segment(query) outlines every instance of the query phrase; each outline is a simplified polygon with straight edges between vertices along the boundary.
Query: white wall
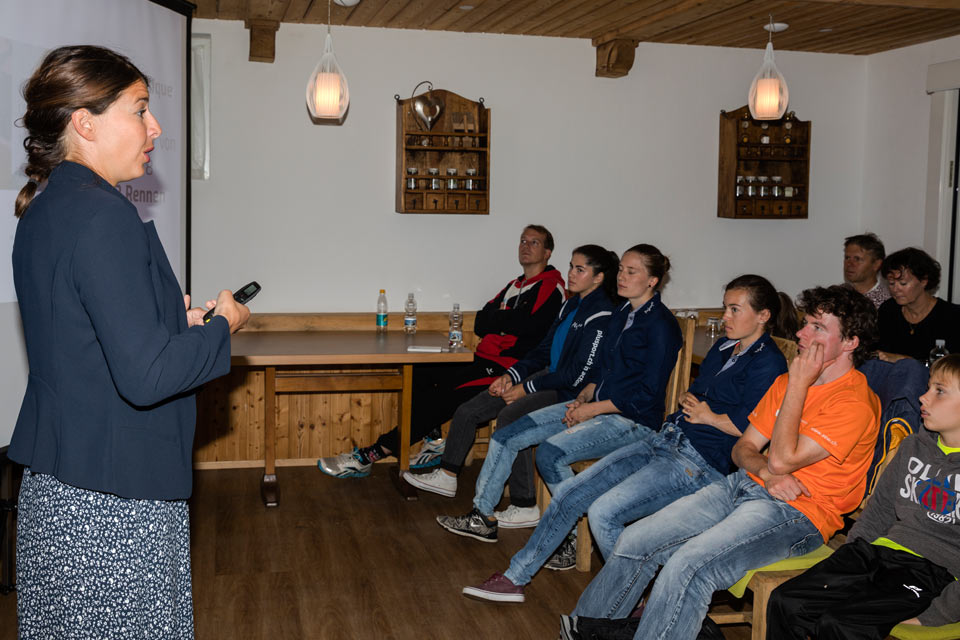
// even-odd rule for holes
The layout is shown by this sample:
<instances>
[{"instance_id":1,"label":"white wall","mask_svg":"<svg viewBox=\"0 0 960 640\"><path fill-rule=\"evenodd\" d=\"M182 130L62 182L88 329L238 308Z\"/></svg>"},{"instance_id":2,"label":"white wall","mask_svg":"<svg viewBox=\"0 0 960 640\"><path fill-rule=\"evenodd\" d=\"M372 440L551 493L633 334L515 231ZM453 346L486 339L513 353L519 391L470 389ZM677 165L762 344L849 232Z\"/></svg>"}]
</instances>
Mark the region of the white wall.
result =
<instances>
[{"instance_id":1,"label":"white wall","mask_svg":"<svg viewBox=\"0 0 960 640\"><path fill-rule=\"evenodd\" d=\"M14 303L0 304L0 449L9 444L19 411L27 381L27 363L18 304Z\"/></svg>"},{"instance_id":2,"label":"white wall","mask_svg":"<svg viewBox=\"0 0 960 640\"><path fill-rule=\"evenodd\" d=\"M931 98L925 91L928 65L960 58L960 36L941 40L873 55L866 59L866 125L862 225L882 236L888 251L910 246L920 246L936 256L936 237L948 231L930 227L938 221L923 219L927 180Z\"/></svg>"},{"instance_id":3,"label":"white wall","mask_svg":"<svg viewBox=\"0 0 960 640\"><path fill-rule=\"evenodd\" d=\"M351 88L351 109L343 127L311 125L303 101L305 83L319 56L325 27L281 24L275 64L248 63L248 34L240 22L195 20L194 32L213 34L211 180L193 183L193 293L201 296L257 278L265 288L253 305L256 311L372 310L378 287L386 288L393 308L398 308L406 292L416 290L422 309L444 310L455 300L475 309L516 273L516 241L525 222L547 224L558 240L553 263L563 269L575 245L594 241L620 251L637 242L653 242L672 258L675 267L664 297L673 307L718 305L723 282L749 269L769 276L778 287L792 293L812 284L839 281L841 237L859 231L864 140L863 122L839 115L862 112L865 100L865 57L779 52L776 58L791 87L791 109L813 122L809 221L741 221L716 218L718 114L745 105L748 86L762 59L761 51L641 43L633 70L625 79L594 78L595 53L589 42L563 39L335 27L334 46ZM492 111L492 194L490 216L402 215L394 213L395 93L405 97L424 79L472 99L482 96Z\"/></svg>"},{"instance_id":4,"label":"white wall","mask_svg":"<svg viewBox=\"0 0 960 640\"><path fill-rule=\"evenodd\" d=\"M323 27L281 25L275 64L248 63L248 33L239 22L194 20L194 31L213 34L212 179L193 183L193 293L201 297L257 279L265 289L252 305L256 311L373 310L377 288L385 287L396 310L408 290L416 290L423 310L446 310L454 300L476 309L517 271L515 249L521 226L529 221L547 224L558 238L554 264L562 269L576 244L598 242L620 251L639 241L653 242L672 257L675 267L664 298L674 307L718 305L722 283L747 270L763 273L792 295L808 285L840 280L840 238L867 228L879 232L891 249L921 242L930 102L923 90L927 64L960 57L960 37L866 57L777 52L777 61L791 88L791 109L813 122L809 221L741 221L716 219L718 111L743 106L750 81L762 59L759 51L641 43L633 70L625 79L594 78L595 52L588 42L560 39L347 28L334 29L335 49L351 84L352 107L343 127L310 125L303 101L305 83L322 50ZM405 97L423 79L472 99L483 96L492 111L492 212L490 216L402 215L394 213L395 93ZM16 304L0 306L0 444L6 444L15 422L27 374Z\"/></svg>"}]
</instances>

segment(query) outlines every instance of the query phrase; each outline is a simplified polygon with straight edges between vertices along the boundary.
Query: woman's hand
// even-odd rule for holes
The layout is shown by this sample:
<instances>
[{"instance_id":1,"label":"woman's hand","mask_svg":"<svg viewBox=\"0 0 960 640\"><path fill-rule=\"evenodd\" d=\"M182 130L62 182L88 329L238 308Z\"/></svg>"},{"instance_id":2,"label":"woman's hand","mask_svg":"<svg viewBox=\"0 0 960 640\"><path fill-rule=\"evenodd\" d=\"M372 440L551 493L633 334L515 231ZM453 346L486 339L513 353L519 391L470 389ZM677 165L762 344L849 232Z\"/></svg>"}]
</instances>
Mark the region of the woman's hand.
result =
<instances>
[{"instance_id":1,"label":"woman's hand","mask_svg":"<svg viewBox=\"0 0 960 640\"><path fill-rule=\"evenodd\" d=\"M488 391L489 394L494 397L502 397L505 392L513 386L512 379L509 374L503 374L498 378L489 386Z\"/></svg>"},{"instance_id":2,"label":"woman's hand","mask_svg":"<svg viewBox=\"0 0 960 640\"><path fill-rule=\"evenodd\" d=\"M508 405L527 395L523 385L513 385L502 394L501 397Z\"/></svg>"},{"instance_id":3,"label":"woman's hand","mask_svg":"<svg viewBox=\"0 0 960 640\"><path fill-rule=\"evenodd\" d=\"M236 302L232 291L225 289L220 292L216 301L215 316L223 316L229 323L230 332L234 333L244 326L247 322L250 316L250 310L244 305Z\"/></svg>"},{"instance_id":4,"label":"woman's hand","mask_svg":"<svg viewBox=\"0 0 960 640\"><path fill-rule=\"evenodd\" d=\"M590 402L582 402L575 400L567 405L567 412L562 420L568 429L595 417L598 414L593 410L596 403Z\"/></svg>"},{"instance_id":5,"label":"woman's hand","mask_svg":"<svg viewBox=\"0 0 960 640\"><path fill-rule=\"evenodd\" d=\"M590 383L584 387L578 395L575 401L576 402L583 404L591 401L594 395L596 387L596 383Z\"/></svg>"},{"instance_id":6,"label":"woman's hand","mask_svg":"<svg viewBox=\"0 0 960 640\"><path fill-rule=\"evenodd\" d=\"M699 424L714 425L715 421L718 416L711 410L707 402L699 400L696 396L688 391L681 395L679 404L681 409L689 422Z\"/></svg>"},{"instance_id":7,"label":"woman's hand","mask_svg":"<svg viewBox=\"0 0 960 640\"><path fill-rule=\"evenodd\" d=\"M199 307L191 309L190 307L191 295L185 295L184 298L188 327L199 326L204 325L203 318L208 310L213 308L216 304L216 300L208 300L205 304L205 308L201 308Z\"/></svg>"}]
</instances>

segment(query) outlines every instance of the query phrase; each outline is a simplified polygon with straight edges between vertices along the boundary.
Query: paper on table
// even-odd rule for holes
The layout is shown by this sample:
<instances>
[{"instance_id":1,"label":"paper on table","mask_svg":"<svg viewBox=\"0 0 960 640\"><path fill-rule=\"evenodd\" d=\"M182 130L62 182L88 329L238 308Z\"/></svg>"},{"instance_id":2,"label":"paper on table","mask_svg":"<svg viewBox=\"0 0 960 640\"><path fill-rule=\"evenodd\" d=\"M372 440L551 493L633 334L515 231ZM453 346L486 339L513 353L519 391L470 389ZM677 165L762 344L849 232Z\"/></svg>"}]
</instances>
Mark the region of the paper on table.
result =
<instances>
[{"instance_id":1,"label":"paper on table","mask_svg":"<svg viewBox=\"0 0 960 640\"><path fill-rule=\"evenodd\" d=\"M417 352L438 353L444 351L443 347L438 346L420 345L409 345L406 350L409 352Z\"/></svg>"}]
</instances>

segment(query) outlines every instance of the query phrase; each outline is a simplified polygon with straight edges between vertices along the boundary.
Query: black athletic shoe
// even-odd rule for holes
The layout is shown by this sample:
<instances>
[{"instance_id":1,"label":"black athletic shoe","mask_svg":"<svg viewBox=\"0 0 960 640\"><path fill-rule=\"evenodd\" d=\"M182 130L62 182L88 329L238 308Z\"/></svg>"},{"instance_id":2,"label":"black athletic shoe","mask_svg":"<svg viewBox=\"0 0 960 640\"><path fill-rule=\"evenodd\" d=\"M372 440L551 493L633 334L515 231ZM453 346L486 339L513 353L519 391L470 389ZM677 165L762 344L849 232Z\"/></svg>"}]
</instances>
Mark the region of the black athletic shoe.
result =
<instances>
[{"instance_id":1,"label":"black athletic shoe","mask_svg":"<svg viewBox=\"0 0 960 640\"><path fill-rule=\"evenodd\" d=\"M496 520L490 525L485 518L475 507L470 513L460 516L437 516L436 520L442 527L454 534L472 538L484 542L497 542L498 526Z\"/></svg>"}]
</instances>

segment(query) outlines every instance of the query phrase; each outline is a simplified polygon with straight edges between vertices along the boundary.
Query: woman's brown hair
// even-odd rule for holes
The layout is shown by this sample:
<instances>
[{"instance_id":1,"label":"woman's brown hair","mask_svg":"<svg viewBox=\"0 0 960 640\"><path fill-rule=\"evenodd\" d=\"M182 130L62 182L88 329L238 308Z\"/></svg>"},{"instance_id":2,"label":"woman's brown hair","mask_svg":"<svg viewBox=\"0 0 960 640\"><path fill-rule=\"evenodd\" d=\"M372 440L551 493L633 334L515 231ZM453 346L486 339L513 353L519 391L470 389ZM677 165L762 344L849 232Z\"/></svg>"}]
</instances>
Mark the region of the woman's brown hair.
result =
<instances>
[{"instance_id":1,"label":"woman's brown hair","mask_svg":"<svg viewBox=\"0 0 960 640\"><path fill-rule=\"evenodd\" d=\"M23 88L26 109L20 123L28 131L23 143L27 155L25 173L29 180L19 193L15 205L15 216L19 218L23 215L36 193L38 187L66 157L65 132L74 110L85 109L96 115L102 114L119 96L124 90L139 81L149 86L148 78L126 57L103 47L82 45L61 47L49 52Z\"/></svg>"}]
</instances>

